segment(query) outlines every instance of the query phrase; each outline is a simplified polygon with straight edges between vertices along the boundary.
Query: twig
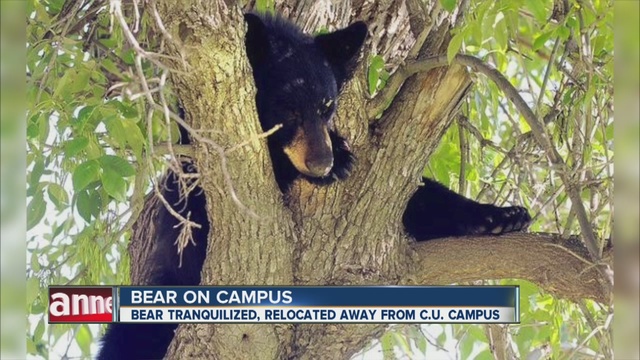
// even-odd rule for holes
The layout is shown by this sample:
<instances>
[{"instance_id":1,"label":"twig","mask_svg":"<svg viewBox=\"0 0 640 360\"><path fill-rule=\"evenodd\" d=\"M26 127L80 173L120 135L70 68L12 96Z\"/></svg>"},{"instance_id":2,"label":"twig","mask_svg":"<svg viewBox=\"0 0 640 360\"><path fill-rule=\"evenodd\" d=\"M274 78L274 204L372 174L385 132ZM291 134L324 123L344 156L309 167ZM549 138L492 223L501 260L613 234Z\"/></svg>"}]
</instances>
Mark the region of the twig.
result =
<instances>
[{"instance_id":1,"label":"twig","mask_svg":"<svg viewBox=\"0 0 640 360\"><path fill-rule=\"evenodd\" d=\"M554 64L557 50L561 42L558 37L556 39L550 57L545 73L538 98L536 106L537 111L540 116L540 109L541 105L549 78L550 78L551 70Z\"/></svg>"},{"instance_id":2,"label":"twig","mask_svg":"<svg viewBox=\"0 0 640 360\"><path fill-rule=\"evenodd\" d=\"M138 33L139 29L140 19L140 13L138 5L138 1L140 0L132 0L134 11L134 25L132 31L134 33Z\"/></svg>"},{"instance_id":3,"label":"twig","mask_svg":"<svg viewBox=\"0 0 640 360\"><path fill-rule=\"evenodd\" d=\"M458 189L459 193L464 195L466 192L466 165L469 160L470 153L469 150L469 145L467 141L466 136L464 129L463 122L467 120L464 115L459 115L457 118L458 131L460 147L460 169L459 184Z\"/></svg>"},{"instance_id":4,"label":"twig","mask_svg":"<svg viewBox=\"0 0 640 360\"><path fill-rule=\"evenodd\" d=\"M269 130L265 132L258 134L256 134L252 136L248 139L225 150L225 154L228 154L238 149L247 145L256 140L257 140L268 137L284 126L281 124L277 124Z\"/></svg>"},{"instance_id":5,"label":"twig","mask_svg":"<svg viewBox=\"0 0 640 360\"><path fill-rule=\"evenodd\" d=\"M112 32L114 19L116 19L124 33L126 39L133 48L137 55L143 57L162 69L168 69L168 67L156 59L156 57L166 57L161 54L157 54L147 51L142 48L129 27L122 12L122 5L121 0L110 0L110 7L109 9L111 17L110 32Z\"/></svg>"}]
</instances>

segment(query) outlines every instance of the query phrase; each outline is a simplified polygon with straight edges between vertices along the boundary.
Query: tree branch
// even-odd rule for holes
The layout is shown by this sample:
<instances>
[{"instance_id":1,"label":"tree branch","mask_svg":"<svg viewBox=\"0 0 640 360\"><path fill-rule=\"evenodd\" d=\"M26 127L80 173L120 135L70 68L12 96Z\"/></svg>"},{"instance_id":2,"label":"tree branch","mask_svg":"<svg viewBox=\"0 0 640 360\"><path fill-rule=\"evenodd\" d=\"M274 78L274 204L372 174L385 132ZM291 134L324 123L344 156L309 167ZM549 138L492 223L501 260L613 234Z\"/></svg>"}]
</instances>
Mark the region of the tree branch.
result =
<instances>
[{"instance_id":1,"label":"tree branch","mask_svg":"<svg viewBox=\"0 0 640 360\"><path fill-rule=\"evenodd\" d=\"M487 279L515 278L531 281L555 296L576 301L587 298L608 304L612 293L604 291L607 287L602 286L611 280L605 278L604 272L596 270L601 265L611 265L610 263L594 264L589 261L588 251L577 238L563 239L558 234L528 233L511 233L496 237L465 237L440 239L417 243L413 247L416 256L412 260L414 268L400 284L448 284ZM606 256L609 263L612 257Z\"/></svg>"},{"instance_id":2,"label":"tree branch","mask_svg":"<svg viewBox=\"0 0 640 360\"><path fill-rule=\"evenodd\" d=\"M496 69L473 56L457 54L452 62L471 68L474 72L483 74L493 81L505 94L518 110L528 123L537 142L546 153L548 158L552 165L558 172L564 184L580 224L582 236L592 258L599 259L602 255L579 192L563 159L553 144L542 122L538 118L520 95L518 91L508 80L505 76ZM443 55L430 58L409 62L404 66L398 69L397 73L390 79L383 92L371 102L367 115L369 119L375 119L393 99L405 81L415 74L448 65L447 57Z\"/></svg>"},{"instance_id":3,"label":"tree branch","mask_svg":"<svg viewBox=\"0 0 640 360\"><path fill-rule=\"evenodd\" d=\"M425 72L435 68L442 67L448 65L447 56L439 56L425 59L408 62L405 66L400 67L392 77L388 81L386 86L381 90L380 94L373 99L368 107L367 114L369 119L373 119L383 112L393 99L398 91L408 78L420 72Z\"/></svg>"}]
</instances>

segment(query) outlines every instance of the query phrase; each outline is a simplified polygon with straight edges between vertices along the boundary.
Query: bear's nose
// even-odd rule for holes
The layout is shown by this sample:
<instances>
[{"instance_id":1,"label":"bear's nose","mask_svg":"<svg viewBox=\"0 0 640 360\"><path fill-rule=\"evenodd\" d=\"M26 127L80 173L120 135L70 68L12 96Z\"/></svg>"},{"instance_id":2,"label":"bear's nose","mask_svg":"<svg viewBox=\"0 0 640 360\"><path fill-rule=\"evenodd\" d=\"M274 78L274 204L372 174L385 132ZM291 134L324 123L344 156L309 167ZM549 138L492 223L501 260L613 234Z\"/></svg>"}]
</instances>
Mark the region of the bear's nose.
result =
<instances>
[{"instance_id":1,"label":"bear's nose","mask_svg":"<svg viewBox=\"0 0 640 360\"><path fill-rule=\"evenodd\" d=\"M321 158L319 159L314 159L305 161L307 168L313 177L314 176L319 177L326 176L330 171L333 166L333 158Z\"/></svg>"}]
</instances>

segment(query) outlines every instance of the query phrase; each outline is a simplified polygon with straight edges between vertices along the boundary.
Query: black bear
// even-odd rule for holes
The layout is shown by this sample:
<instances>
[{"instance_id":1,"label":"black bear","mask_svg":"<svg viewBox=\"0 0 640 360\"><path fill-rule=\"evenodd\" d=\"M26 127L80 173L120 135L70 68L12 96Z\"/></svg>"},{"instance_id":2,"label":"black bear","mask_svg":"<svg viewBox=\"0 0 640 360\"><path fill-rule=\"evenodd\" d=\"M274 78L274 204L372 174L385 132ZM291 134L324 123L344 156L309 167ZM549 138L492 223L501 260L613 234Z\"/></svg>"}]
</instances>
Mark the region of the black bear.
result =
<instances>
[{"instance_id":1,"label":"black bear","mask_svg":"<svg viewBox=\"0 0 640 360\"><path fill-rule=\"evenodd\" d=\"M346 141L333 129L331 124L337 105L337 98L343 84L350 79L355 69L356 59L367 33L367 27L363 22L357 22L344 29L314 37L310 37L285 20L277 17L260 17L249 13L245 17L248 27L246 42L246 51L252 68L257 91L256 105L262 128L267 130L282 122L284 126L267 139L275 176L281 190L285 192L290 185L299 175L316 184L328 184L338 179L345 179L351 170L354 160Z\"/></svg>"},{"instance_id":2,"label":"black bear","mask_svg":"<svg viewBox=\"0 0 640 360\"><path fill-rule=\"evenodd\" d=\"M267 139L276 180L282 192L286 192L290 184L300 176L315 184L326 185L348 177L354 163L354 157L346 141L334 129L332 123L341 87L352 77L360 50L367 34L365 23L357 22L344 29L313 37L305 34L293 25L277 17L245 14L247 24L246 49L257 89L256 102L260 122L265 132L280 122L284 126ZM526 209L519 207L502 208L469 200L447 189L436 182L424 178L425 185L419 188L410 200L403 216L403 223L408 233L418 241L442 237L472 234L497 234L524 229L531 220ZM194 233L195 246L188 246L182 256L189 259L180 267L175 245L179 232L177 219L159 204L156 224L158 237L152 254L151 285L197 285L200 281L200 272L205 258L209 228L204 197L200 189L192 190L184 200L180 196L181 190L175 174L170 173L165 177L163 195L176 211L185 216L190 212L192 220L203 226ZM104 335L98 359L154 359L163 357L173 337L176 324L112 324ZM188 173L197 171L185 160L183 170ZM186 131L182 130L181 143L189 143Z\"/></svg>"}]
</instances>

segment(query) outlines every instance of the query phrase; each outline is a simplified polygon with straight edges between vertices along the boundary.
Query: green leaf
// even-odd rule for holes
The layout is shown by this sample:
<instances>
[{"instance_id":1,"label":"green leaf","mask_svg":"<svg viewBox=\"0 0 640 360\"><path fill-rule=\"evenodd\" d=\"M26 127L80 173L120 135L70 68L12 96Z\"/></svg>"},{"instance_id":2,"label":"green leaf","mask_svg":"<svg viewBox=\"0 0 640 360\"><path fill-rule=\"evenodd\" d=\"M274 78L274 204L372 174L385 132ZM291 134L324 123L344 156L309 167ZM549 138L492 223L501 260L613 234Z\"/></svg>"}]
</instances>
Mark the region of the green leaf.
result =
<instances>
[{"instance_id":1,"label":"green leaf","mask_svg":"<svg viewBox=\"0 0 640 360\"><path fill-rule=\"evenodd\" d=\"M134 65L135 59L135 53L134 49L126 49L128 50L124 50L121 55L122 60L128 65Z\"/></svg>"},{"instance_id":2,"label":"green leaf","mask_svg":"<svg viewBox=\"0 0 640 360\"><path fill-rule=\"evenodd\" d=\"M471 354L473 350L474 344L476 342L470 340L466 335L464 338L460 340L459 344L460 348L460 358L465 359L469 359Z\"/></svg>"},{"instance_id":3,"label":"green leaf","mask_svg":"<svg viewBox=\"0 0 640 360\"><path fill-rule=\"evenodd\" d=\"M34 331L33 336L34 341L36 341L37 342L42 340L42 337L44 333L45 328L44 323L44 318L41 318L38 323Z\"/></svg>"},{"instance_id":4,"label":"green leaf","mask_svg":"<svg viewBox=\"0 0 640 360\"><path fill-rule=\"evenodd\" d=\"M31 305L35 300L38 296L40 291L40 280L36 277L28 277L26 283L26 303L27 305Z\"/></svg>"},{"instance_id":5,"label":"green leaf","mask_svg":"<svg viewBox=\"0 0 640 360\"><path fill-rule=\"evenodd\" d=\"M436 339L437 344L441 347L444 347L444 345L447 339L447 335L445 331L443 331Z\"/></svg>"},{"instance_id":6,"label":"green leaf","mask_svg":"<svg viewBox=\"0 0 640 360\"><path fill-rule=\"evenodd\" d=\"M57 324L54 326L49 326L48 328L49 336L53 339L53 343L57 342L61 337L69 332L71 328L71 324Z\"/></svg>"},{"instance_id":7,"label":"green leaf","mask_svg":"<svg viewBox=\"0 0 640 360\"><path fill-rule=\"evenodd\" d=\"M31 139L35 140L37 138L39 129L37 125L39 124L37 123L30 123L32 124L28 124L27 127L26 131L27 139L31 140Z\"/></svg>"},{"instance_id":8,"label":"green leaf","mask_svg":"<svg viewBox=\"0 0 640 360\"><path fill-rule=\"evenodd\" d=\"M32 14L35 10L36 6L36 0L30 0L26 2L26 13L28 16ZM27 33L29 33L28 31Z\"/></svg>"},{"instance_id":9,"label":"green leaf","mask_svg":"<svg viewBox=\"0 0 640 360\"><path fill-rule=\"evenodd\" d=\"M440 0L440 3L443 8L449 12L451 12L455 9L456 5L456 0Z\"/></svg>"},{"instance_id":10,"label":"green leaf","mask_svg":"<svg viewBox=\"0 0 640 360\"><path fill-rule=\"evenodd\" d=\"M40 223L46 212L46 203L44 200L43 195L41 191L37 191L34 195L31 200L27 206L27 230L31 229L35 226Z\"/></svg>"},{"instance_id":11,"label":"green leaf","mask_svg":"<svg viewBox=\"0 0 640 360\"><path fill-rule=\"evenodd\" d=\"M257 0L256 3L256 9L258 13L263 13L261 14L268 13L273 13L275 10L275 1L273 0Z\"/></svg>"},{"instance_id":12,"label":"green leaf","mask_svg":"<svg viewBox=\"0 0 640 360\"><path fill-rule=\"evenodd\" d=\"M38 139L41 143L45 143L47 140L50 130L49 116L42 116L38 118Z\"/></svg>"},{"instance_id":13,"label":"green leaf","mask_svg":"<svg viewBox=\"0 0 640 360\"><path fill-rule=\"evenodd\" d=\"M34 190L38 187L40 180L40 179L44 172L45 167L43 158L38 158L34 163L34 165L29 175L29 188Z\"/></svg>"},{"instance_id":14,"label":"green leaf","mask_svg":"<svg viewBox=\"0 0 640 360\"><path fill-rule=\"evenodd\" d=\"M91 138L85 149L86 154L88 158L93 160L98 158L104 154L104 150L102 147L95 138Z\"/></svg>"},{"instance_id":15,"label":"green leaf","mask_svg":"<svg viewBox=\"0 0 640 360\"><path fill-rule=\"evenodd\" d=\"M38 301L34 303L34 304L31 308L30 314L36 314L38 315L43 314L46 309L46 305L45 307L41 302L42 301Z\"/></svg>"},{"instance_id":16,"label":"green leaf","mask_svg":"<svg viewBox=\"0 0 640 360\"><path fill-rule=\"evenodd\" d=\"M104 120L104 122L110 137L117 147L126 148L127 135L125 129L123 125L123 121L116 116L117 115L113 115L108 118Z\"/></svg>"},{"instance_id":17,"label":"green leaf","mask_svg":"<svg viewBox=\"0 0 640 360\"><path fill-rule=\"evenodd\" d=\"M39 119L42 114L41 112L37 112L32 115L28 119L26 132L28 140L33 139L35 140L37 138L39 129L39 123L40 123ZM32 106L31 104L28 105Z\"/></svg>"},{"instance_id":18,"label":"green leaf","mask_svg":"<svg viewBox=\"0 0 640 360\"><path fill-rule=\"evenodd\" d=\"M547 20L548 14L547 16L547 11L545 8L545 2L538 0L526 0L526 8L528 8L534 16L539 23L545 24Z\"/></svg>"},{"instance_id":19,"label":"green leaf","mask_svg":"<svg viewBox=\"0 0 640 360\"><path fill-rule=\"evenodd\" d=\"M402 334L399 333L394 331L392 334L397 345L397 346L401 348L404 354L407 354L410 358L414 356L413 355L410 344L407 340L407 337Z\"/></svg>"},{"instance_id":20,"label":"green leaf","mask_svg":"<svg viewBox=\"0 0 640 360\"><path fill-rule=\"evenodd\" d=\"M119 77L123 76L120 70L116 64L111 59L107 58L101 61L101 65L104 69L113 74ZM101 39L101 41L99 41L107 46L107 48L112 48L118 44L112 45L114 46L109 45L105 44L108 40L111 40L109 39Z\"/></svg>"},{"instance_id":21,"label":"green leaf","mask_svg":"<svg viewBox=\"0 0 640 360\"><path fill-rule=\"evenodd\" d=\"M98 159L102 167L106 171L111 170L123 177L127 177L135 175L135 170L133 166L126 160L120 157L111 155L104 155Z\"/></svg>"},{"instance_id":22,"label":"green leaf","mask_svg":"<svg viewBox=\"0 0 640 360\"><path fill-rule=\"evenodd\" d=\"M142 156L142 151L145 144L145 138L142 133L136 122L130 119L125 119L121 122L125 130L126 138L127 142L134 152L135 155L139 160Z\"/></svg>"},{"instance_id":23,"label":"green leaf","mask_svg":"<svg viewBox=\"0 0 640 360\"><path fill-rule=\"evenodd\" d=\"M78 136L64 143L64 152L67 158L74 157L88 146L89 140L85 137Z\"/></svg>"},{"instance_id":24,"label":"green leaf","mask_svg":"<svg viewBox=\"0 0 640 360\"><path fill-rule=\"evenodd\" d=\"M70 85L75 77L76 77L77 71L73 69L64 72L62 76L57 82L53 95L54 98L61 98L64 100L70 92Z\"/></svg>"},{"instance_id":25,"label":"green leaf","mask_svg":"<svg viewBox=\"0 0 640 360\"><path fill-rule=\"evenodd\" d=\"M90 223L92 219L96 213L99 215L100 207L100 197L95 195L98 193L94 190L84 190L77 193L76 206L79 215L88 223Z\"/></svg>"},{"instance_id":26,"label":"green leaf","mask_svg":"<svg viewBox=\"0 0 640 360\"><path fill-rule=\"evenodd\" d=\"M27 337L26 342L26 350L28 354L33 354L34 356L37 352L36 347L33 341L30 337Z\"/></svg>"},{"instance_id":27,"label":"green leaf","mask_svg":"<svg viewBox=\"0 0 640 360\"><path fill-rule=\"evenodd\" d=\"M54 204L58 209L65 207L68 203L68 195L65 189L61 185L54 183L50 183L47 187L48 194L49 198Z\"/></svg>"},{"instance_id":28,"label":"green leaf","mask_svg":"<svg viewBox=\"0 0 640 360\"><path fill-rule=\"evenodd\" d=\"M73 93L82 92L80 91L88 90L89 80L91 75L91 71L84 66L77 71L75 76L69 87L70 92Z\"/></svg>"},{"instance_id":29,"label":"green leaf","mask_svg":"<svg viewBox=\"0 0 640 360\"><path fill-rule=\"evenodd\" d=\"M384 334L380 340L383 355L385 360L390 359L396 359L396 357L394 351L395 342L394 341L393 334L389 331Z\"/></svg>"},{"instance_id":30,"label":"green leaf","mask_svg":"<svg viewBox=\"0 0 640 360\"><path fill-rule=\"evenodd\" d=\"M536 51L544 47L545 44L551 36L553 32L549 31L542 34L535 38L535 39L532 46L534 51Z\"/></svg>"},{"instance_id":31,"label":"green leaf","mask_svg":"<svg viewBox=\"0 0 640 360\"><path fill-rule=\"evenodd\" d=\"M166 122L155 114L152 118L151 125L151 130L154 142L166 142L168 138L168 132L166 129ZM175 125L177 128L177 124L175 122L171 122L171 126ZM173 141L177 139L172 136ZM172 134L173 136L173 131Z\"/></svg>"},{"instance_id":32,"label":"green leaf","mask_svg":"<svg viewBox=\"0 0 640 360\"><path fill-rule=\"evenodd\" d=\"M613 122L609 123L611 124L606 125L605 131L606 139L607 140L613 140L614 133L614 129Z\"/></svg>"},{"instance_id":33,"label":"green leaf","mask_svg":"<svg viewBox=\"0 0 640 360\"><path fill-rule=\"evenodd\" d=\"M535 328L530 326L526 326L519 329L518 333L515 338L516 343L521 353L527 353L531 347L532 339L537 338Z\"/></svg>"},{"instance_id":34,"label":"green leaf","mask_svg":"<svg viewBox=\"0 0 640 360\"><path fill-rule=\"evenodd\" d=\"M77 119L77 124L82 125L88 122L91 118L96 108L96 106L85 106L78 112ZM81 128L81 126L78 127Z\"/></svg>"},{"instance_id":35,"label":"green leaf","mask_svg":"<svg viewBox=\"0 0 640 360\"><path fill-rule=\"evenodd\" d=\"M81 325L76 333L75 339L83 354L90 354L90 348L92 341L92 335L87 326L88 325Z\"/></svg>"},{"instance_id":36,"label":"green leaf","mask_svg":"<svg viewBox=\"0 0 640 360\"><path fill-rule=\"evenodd\" d=\"M568 39L571 33L571 31L568 27L564 26L562 26L558 28L557 33L559 37L560 40L564 40L563 41Z\"/></svg>"},{"instance_id":37,"label":"green leaf","mask_svg":"<svg viewBox=\"0 0 640 360\"><path fill-rule=\"evenodd\" d=\"M57 226L55 226L55 227L51 234L51 238L54 239L64 230L65 230L67 221L68 222L73 220L70 218L68 218L64 223Z\"/></svg>"},{"instance_id":38,"label":"green leaf","mask_svg":"<svg viewBox=\"0 0 640 360\"><path fill-rule=\"evenodd\" d=\"M72 177L73 187L76 192L82 190L91 183L100 179L100 164L95 160L89 160L77 166L73 173Z\"/></svg>"},{"instance_id":39,"label":"green leaf","mask_svg":"<svg viewBox=\"0 0 640 360\"><path fill-rule=\"evenodd\" d=\"M419 349L422 354L426 353L427 346L427 342L425 336L415 337L414 339L416 347Z\"/></svg>"},{"instance_id":40,"label":"green leaf","mask_svg":"<svg viewBox=\"0 0 640 360\"><path fill-rule=\"evenodd\" d=\"M179 125L175 122L171 122L170 125L170 129L169 129L173 143L179 143L180 141L180 130Z\"/></svg>"},{"instance_id":41,"label":"green leaf","mask_svg":"<svg viewBox=\"0 0 640 360\"><path fill-rule=\"evenodd\" d=\"M36 253L35 251L31 253L30 265L30 269L35 272L38 272L41 268L41 266L38 260L39 259L39 255L37 251Z\"/></svg>"},{"instance_id":42,"label":"green leaf","mask_svg":"<svg viewBox=\"0 0 640 360\"><path fill-rule=\"evenodd\" d=\"M54 15L59 13L64 5L64 0L49 0L48 2L47 0L48 9L50 14Z\"/></svg>"},{"instance_id":43,"label":"green leaf","mask_svg":"<svg viewBox=\"0 0 640 360\"><path fill-rule=\"evenodd\" d=\"M454 58L458 53L462 45L463 40L464 36L464 32L461 32L457 34L453 36L453 37L449 43L447 50L447 58L449 63L453 63L452 62Z\"/></svg>"},{"instance_id":44,"label":"green leaf","mask_svg":"<svg viewBox=\"0 0 640 360\"><path fill-rule=\"evenodd\" d=\"M368 76L369 92L372 96L375 93L378 87L378 83L380 78L380 74L384 67L384 61L382 57L376 54L371 60L370 67L369 65Z\"/></svg>"},{"instance_id":45,"label":"green leaf","mask_svg":"<svg viewBox=\"0 0 640 360\"><path fill-rule=\"evenodd\" d=\"M504 20L504 12L498 12L495 17L493 27L494 31L493 32L493 36L498 46L502 51L506 51L508 47L509 31L507 30L506 23Z\"/></svg>"},{"instance_id":46,"label":"green leaf","mask_svg":"<svg viewBox=\"0 0 640 360\"><path fill-rule=\"evenodd\" d=\"M105 169L103 173L101 178L104 190L112 197L118 201L122 202L126 202L126 182L121 175L114 171L110 169Z\"/></svg>"},{"instance_id":47,"label":"green leaf","mask_svg":"<svg viewBox=\"0 0 640 360\"><path fill-rule=\"evenodd\" d=\"M490 350L486 349L479 353L475 358L475 360L493 360L495 359L493 355Z\"/></svg>"},{"instance_id":48,"label":"green leaf","mask_svg":"<svg viewBox=\"0 0 640 360\"><path fill-rule=\"evenodd\" d=\"M468 336L471 338L481 342L487 342L487 339L482 327L480 326L472 325L468 325L467 332Z\"/></svg>"},{"instance_id":49,"label":"green leaf","mask_svg":"<svg viewBox=\"0 0 640 360\"><path fill-rule=\"evenodd\" d=\"M407 332L407 338L414 341L415 345L420 352L420 353L425 354L427 346L427 342L424 335L420 329L420 325L410 325L406 328Z\"/></svg>"},{"instance_id":50,"label":"green leaf","mask_svg":"<svg viewBox=\"0 0 640 360\"><path fill-rule=\"evenodd\" d=\"M116 102L117 105L120 112L124 118L129 118L127 119L135 118L139 118L139 114L137 109L136 109L135 105L130 103Z\"/></svg>"}]
</instances>

